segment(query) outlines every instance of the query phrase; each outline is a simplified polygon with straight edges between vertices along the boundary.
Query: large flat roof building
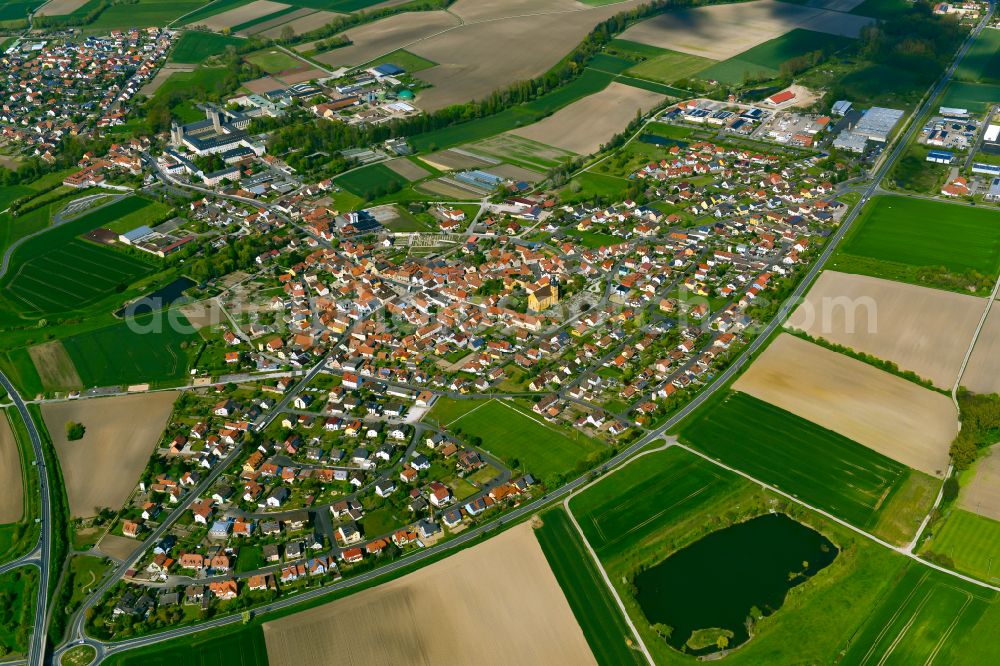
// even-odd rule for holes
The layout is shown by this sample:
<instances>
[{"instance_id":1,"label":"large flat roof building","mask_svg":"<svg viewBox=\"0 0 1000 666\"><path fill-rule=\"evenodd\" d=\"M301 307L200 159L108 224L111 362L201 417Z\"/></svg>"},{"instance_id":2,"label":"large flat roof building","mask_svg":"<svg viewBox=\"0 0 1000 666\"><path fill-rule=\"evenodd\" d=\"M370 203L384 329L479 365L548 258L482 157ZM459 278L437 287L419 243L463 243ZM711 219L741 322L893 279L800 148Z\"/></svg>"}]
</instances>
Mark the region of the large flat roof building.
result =
<instances>
[{"instance_id":1,"label":"large flat roof building","mask_svg":"<svg viewBox=\"0 0 1000 666\"><path fill-rule=\"evenodd\" d=\"M902 110L879 107L870 107L862 116L852 131L871 140L882 143L886 142L892 131L904 114Z\"/></svg>"}]
</instances>

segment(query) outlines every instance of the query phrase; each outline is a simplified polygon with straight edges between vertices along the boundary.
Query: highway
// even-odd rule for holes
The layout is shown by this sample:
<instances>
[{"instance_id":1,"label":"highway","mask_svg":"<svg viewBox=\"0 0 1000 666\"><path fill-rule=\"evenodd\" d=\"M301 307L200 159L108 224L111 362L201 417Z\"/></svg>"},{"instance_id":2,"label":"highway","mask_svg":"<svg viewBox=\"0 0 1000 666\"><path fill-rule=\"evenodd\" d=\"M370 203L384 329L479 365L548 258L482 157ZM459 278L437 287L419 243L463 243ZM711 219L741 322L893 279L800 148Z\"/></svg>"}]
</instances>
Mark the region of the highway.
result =
<instances>
[{"instance_id":1,"label":"highway","mask_svg":"<svg viewBox=\"0 0 1000 666\"><path fill-rule=\"evenodd\" d=\"M990 10L959 50L951 65L911 118L911 122L875 171L862 191L861 201L845 217L815 262L801 279L790 297L783 302L776 314L730 366L716 376L702 392L659 427L651 431L602 465L601 473L617 468L629 461L643 449L657 441L727 385L779 329L810 286L852 226L869 197L876 193L881 182L906 148L914 133L920 126L919 120L931 107L993 12L992 3ZM588 473L573 480L551 493L513 510L502 517L466 531L449 541L405 556L383 567L322 587L284 598L254 610L256 615L289 608L300 603L354 587L464 546L507 523L515 522L569 496L592 481L593 473ZM32 552L6 567L36 565L40 570L37 610L28 658L28 664L37 665L46 662L47 591L50 575L51 514L48 479L39 432L22 399L6 376L0 373L0 382L10 395L27 428L38 464L41 511L41 530L38 544ZM90 596L74 619L69 632L71 640L53 655L53 660L73 645L88 644L96 649L98 661L112 654L223 626L243 622L240 615L225 616L201 623L136 638L110 643L87 637L84 632L84 610L92 605L141 556L137 554L117 568L114 574ZM236 447L170 515L177 516L238 456L240 448ZM297 391L322 370L326 361L325 356L309 372L255 428L259 431L288 405ZM149 538L147 543L154 543L173 522L165 520Z\"/></svg>"}]
</instances>

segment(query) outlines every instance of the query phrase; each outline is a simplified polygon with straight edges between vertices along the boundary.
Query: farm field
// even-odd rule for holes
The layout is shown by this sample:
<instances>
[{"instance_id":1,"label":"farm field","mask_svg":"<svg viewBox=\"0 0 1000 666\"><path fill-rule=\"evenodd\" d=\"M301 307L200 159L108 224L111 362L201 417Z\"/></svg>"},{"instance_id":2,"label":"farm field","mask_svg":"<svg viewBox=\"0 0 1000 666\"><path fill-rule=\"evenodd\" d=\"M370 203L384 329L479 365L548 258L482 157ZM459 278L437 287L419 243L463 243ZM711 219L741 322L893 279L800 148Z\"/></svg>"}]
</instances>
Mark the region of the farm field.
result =
<instances>
[{"instance_id":1,"label":"farm field","mask_svg":"<svg viewBox=\"0 0 1000 666\"><path fill-rule=\"evenodd\" d=\"M708 409L704 409L680 428L681 439L700 451L862 528L869 528L876 525L883 506L909 474L905 466L832 431L743 393L732 393Z\"/></svg>"},{"instance_id":2,"label":"farm field","mask_svg":"<svg viewBox=\"0 0 1000 666\"><path fill-rule=\"evenodd\" d=\"M385 163L385 166L406 180L411 182L416 180L420 180L431 175L430 172L412 161L404 158L389 161Z\"/></svg>"},{"instance_id":3,"label":"farm field","mask_svg":"<svg viewBox=\"0 0 1000 666\"><path fill-rule=\"evenodd\" d=\"M627 73L636 77L650 79L670 84L681 79L687 78L713 65L716 61L701 56L673 51L665 51L665 52L628 69Z\"/></svg>"},{"instance_id":4,"label":"farm field","mask_svg":"<svg viewBox=\"0 0 1000 666\"><path fill-rule=\"evenodd\" d=\"M1000 82L1000 29L984 29L973 43L965 57L956 70L955 79L972 82Z\"/></svg>"},{"instance_id":5,"label":"farm field","mask_svg":"<svg viewBox=\"0 0 1000 666\"><path fill-rule=\"evenodd\" d=\"M599 664L632 664L639 665L645 663L640 653L627 645L626 641L631 639L631 632L600 574L565 511L558 507L541 515L541 526L536 528L535 534L550 566Z\"/></svg>"},{"instance_id":6,"label":"farm field","mask_svg":"<svg viewBox=\"0 0 1000 666\"><path fill-rule=\"evenodd\" d=\"M123 385L142 382L157 384L179 381L186 378L188 369L200 339L196 334L176 330L168 323L164 323L162 330L157 330L151 319L136 317L139 330L149 326L149 332L133 332L127 322L114 323L105 327L67 337L62 341L85 387ZM181 316L181 323L187 323Z\"/></svg>"},{"instance_id":7,"label":"farm field","mask_svg":"<svg viewBox=\"0 0 1000 666\"><path fill-rule=\"evenodd\" d=\"M162 649L161 644L155 644L150 647L112 654L103 663L113 666L175 666L179 662L192 666L268 666L267 652L262 629L258 626L247 627L241 626L237 629L219 632L214 631L206 634L194 634L179 641L171 641L169 650Z\"/></svg>"},{"instance_id":8,"label":"farm field","mask_svg":"<svg viewBox=\"0 0 1000 666\"><path fill-rule=\"evenodd\" d=\"M282 25L283 23L310 15L315 11L311 9L291 6L266 15L256 18L235 26L231 30L236 34L250 36Z\"/></svg>"},{"instance_id":9,"label":"farm field","mask_svg":"<svg viewBox=\"0 0 1000 666\"><path fill-rule=\"evenodd\" d=\"M24 508L22 476L22 471L18 445L5 412L0 412L0 485L4 490L0 504L0 524L15 523L21 520Z\"/></svg>"},{"instance_id":10,"label":"farm field","mask_svg":"<svg viewBox=\"0 0 1000 666\"><path fill-rule=\"evenodd\" d=\"M381 586L262 625L270 666L289 666L307 663L459 663L470 654L503 654L505 663L595 664L595 659L529 524L521 524L487 541ZM352 626L352 641L315 641L315 636L337 631L346 621ZM431 625L424 620L432 615L438 620ZM490 572L489 580L483 576L484 570Z\"/></svg>"},{"instance_id":11,"label":"farm field","mask_svg":"<svg viewBox=\"0 0 1000 666\"><path fill-rule=\"evenodd\" d=\"M959 81L953 81L947 87L941 101L941 105L968 109L975 114L982 114L986 112L991 104L1000 102L1000 85L988 83L974 83Z\"/></svg>"},{"instance_id":12,"label":"farm field","mask_svg":"<svg viewBox=\"0 0 1000 666\"><path fill-rule=\"evenodd\" d=\"M930 539L924 542L920 549L922 555L948 558L956 570L993 584L1000 583L1000 533L1000 522L965 510L953 508L943 520L932 526Z\"/></svg>"},{"instance_id":13,"label":"farm field","mask_svg":"<svg viewBox=\"0 0 1000 666\"><path fill-rule=\"evenodd\" d=\"M73 13L89 1L87 0L47 0L39 9L37 13L40 15L53 16L59 16Z\"/></svg>"},{"instance_id":14,"label":"farm field","mask_svg":"<svg viewBox=\"0 0 1000 666\"><path fill-rule=\"evenodd\" d=\"M200 0L140 0L134 4L113 4L100 14L93 23L87 25L91 28L111 29L118 28L163 26L180 17L201 7L204 3Z\"/></svg>"},{"instance_id":15,"label":"farm field","mask_svg":"<svg viewBox=\"0 0 1000 666\"><path fill-rule=\"evenodd\" d=\"M336 12L324 11L314 11L306 15L283 22L278 25L267 29L259 30L258 34L269 38L276 39L280 37L282 33L286 28L290 28L293 34L300 34L314 30L328 23L340 15Z\"/></svg>"},{"instance_id":16,"label":"farm field","mask_svg":"<svg viewBox=\"0 0 1000 666\"><path fill-rule=\"evenodd\" d=\"M0 4L0 21L26 20L28 12L37 7L43 4L46 0L15 0L1 3Z\"/></svg>"},{"instance_id":17,"label":"farm field","mask_svg":"<svg viewBox=\"0 0 1000 666\"><path fill-rule=\"evenodd\" d=\"M716 5L665 13L643 21L630 27L621 35L621 39L686 53L714 60L727 60L795 29L804 29L852 38L858 37L862 28L872 22L870 18L770 0L756 0L748 3Z\"/></svg>"},{"instance_id":18,"label":"farm field","mask_svg":"<svg viewBox=\"0 0 1000 666\"><path fill-rule=\"evenodd\" d=\"M614 135L622 131L635 117L638 112L646 113L665 100L662 95L618 83L613 81L603 90L564 107L552 115L532 125L513 131L515 135L571 152L584 155L595 153Z\"/></svg>"},{"instance_id":19,"label":"farm field","mask_svg":"<svg viewBox=\"0 0 1000 666\"><path fill-rule=\"evenodd\" d=\"M412 74L434 66L438 64L423 58L402 49L400 49L375 59L367 64L368 68L383 64L392 64L402 68Z\"/></svg>"},{"instance_id":20,"label":"farm field","mask_svg":"<svg viewBox=\"0 0 1000 666\"><path fill-rule=\"evenodd\" d=\"M786 326L845 347L895 363L901 369L913 372L941 388L950 389L956 380L968 345L971 341L986 304L985 299L882 279L827 270L823 272L807 294L803 302L791 315ZM989 327L989 320L979 338L984 350L989 350L1000 330ZM980 370L970 365L965 372L967 378Z\"/></svg>"},{"instance_id":21,"label":"farm field","mask_svg":"<svg viewBox=\"0 0 1000 666\"><path fill-rule=\"evenodd\" d=\"M853 42L850 37L803 29L796 29L763 43L733 57L702 69L697 74L698 78L716 80L726 83L741 83L748 75L762 79L779 75L780 65L790 59L818 50L830 52L838 50Z\"/></svg>"},{"instance_id":22,"label":"farm field","mask_svg":"<svg viewBox=\"0 0 1000 666\"><path fill-rule=\"evenodd\" d=\"M357 196L367 199L372 199L386 194L391 183L397 189L409 183L409 179L401 175L385 164L377 163L359 168L336 178L335 183Z\"/></svg>"},{"instance_id":23,"label":"farm field","mask_svg":"<svg viewBox=\"0 0 1000 666\"><path fill-rule=\"evenodd\" d=\"M958 503L961 508L974 513L1000 522L1000 453L995 445L976 462L971 480L961 489Z\"/></svg>"},{"instance_id":24,"label":"farm field","mask_svg":"<svg viewBox=\"0 0 1000 666\"><path fill-rule=\"evenodd\" d=\"M401 49L408 49L411 44L459 24L459 19L450 13L442 11L410 12L395 15L342 32L352 43L347 46L316 55L314 60L332 66L357 66ZM298 52L312 49L312 44L307 43L295 47Z\"/></svg>"},{"instance_id":25,"label":"farm field","mask_svg":"<svg viewBox=\"0 0 1000 666\"><path fill-rule=\"evenodd\" d=\"M261 18L290 7L290 5L270 0L256 0L207 17L188 21L188 25L201 25L213 31L221 31L225 29L231 29L236 26Z\"/></svg>"},{"instance_id":26,"label":"farm field","mask_svg":"<svg viewBox=\"0 0 1000 666\"><path fill-rule=\"evenodd\" d=\"M81 388L83 384L73 364L61 342L57 340L29 347L28 353L37 371L43 387L47 390Z\"/></svg>"},{"instance_id":27,"label":"farm field","mask_svg":"<svg viewBox=\"0 0 1000 666\"><path fill-rule=\"evenodd\" d=\"M170 61L187 64L199 64L209 57L223 53L229 45L235 46L241 44L243 40L233 37L197 31L187 31L182 34L170 55Z\"/></svg>"},{"instance_id":28,"label":"farm field","mask_svg":"<svg viewBox=\"0 0 1000 666\"><path fill-rule=\"evenodd\" d=\"M572 438L565 432L547 424L538 417L506 401L496 400L479 401L458 420L448 420L441 414L447 414L448 408L435 406L435 415L443 424L450 423L448 429L456 433L460 430L463 437L474 436L482 438L482 448L508 463L516 459L524 470L544 480L550 480L556 475L572 473L578 466L584 464L602 449L602 445L596 441L575 432Z\"/></svg>"},{"instance_id":29,"label":"farm field","mask_svg":"<svg viewBox=\"0 0 1000 666\"><path fill-rule=\"evenodd\" d=\"M843 436L907 466L933 476L943 477L949 465L949 447L958 431L958 413L950 398L867 364L784 332L771 343L733 385L733 389L753 396Z\"/></svg>"},{"instance_id":30,"label":"farm field","mask_svg":"<svg viewBox=\"0 0 1000 666\"><path fill-rule=\"evenodd\" d=\"M1000 307L994 302L976 341L973 350L959 384L969 390L978 393L1000 393Z\"/></svg>"},{"instance_id":31,"label":"farm field","mask_svg":"<svg viewBox=\"0 0 1000 666\"><path fill-rule=\"evenodd\" d=\"M996 593L914 563L906 566L904 573L885 594L852 641L840 663L855 666L882 664L914 664L919 663L974 664L965 649L972 637L982 633L991 610L996 613Z\"/></svg>"},{"instance_id":32,"label":"farm field","mask_svg":"<svg viewBox=\"0 0 1000 666\"><path fill-rule=\"evenodd\" d=\"M283 51L273 50L261 50L245 56L245 60L256 65L269 74L275 74L300 67L307 66L305 62L289 55Z\"/></svg>"},{"instance_id":33,"label":"farm field","mask_svg":"<svg viewBox=\"0 0 1000 666\"><path fill-rule=\"evenodd\" d=\"M74 517L95 516L97 507L119 508L132 490L164 428L178 394L174 392L151 393L43 404L42 414L60 461L71 511ZM82 423L87 430L81 440L67 441L65 426L68 422Z\"/></svg>"},{"instance_id":34,"label":"farm field","mask_svg":"<svg viewBox=\"0 0 1000 666\"><path fill-rule=\"evenodd\" d=\"M135 197L129 197L27 240L14 251L8 271L0 281L4 298L24 317L38 318L84 309L111 295L124 291L127 286L138 279L153 272L154 264L75 238L80 235L151 205L148 201ZM62 275L66 280L53 283L48 277L55 273Z\"/></svg>"},{"instance_id":35,"label":"farm field","mask_svg":"<svg viewBox=\"0 0 1000 666\"><path fill-rule=\"evenodd\" d=\"M940 267L958 275L973 271L995 278L1000 267L1000 213L985 209L897 196L875 196L865 209L840 250L834 256L830 268L847 272L854 272L918 284L920 276L916 269ZM950 238L948 243L942 243L942 237Z\"/></svg>"}]
</instances>

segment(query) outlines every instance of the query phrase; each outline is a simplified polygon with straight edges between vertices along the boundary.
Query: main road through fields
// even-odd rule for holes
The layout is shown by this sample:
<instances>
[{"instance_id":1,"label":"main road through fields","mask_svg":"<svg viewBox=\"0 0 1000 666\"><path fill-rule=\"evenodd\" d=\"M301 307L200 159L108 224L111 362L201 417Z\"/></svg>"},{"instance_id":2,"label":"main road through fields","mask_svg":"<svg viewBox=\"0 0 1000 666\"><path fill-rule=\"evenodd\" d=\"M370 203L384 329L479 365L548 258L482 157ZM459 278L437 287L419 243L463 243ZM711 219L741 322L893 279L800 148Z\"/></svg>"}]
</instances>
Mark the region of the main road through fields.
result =
<instances>
[{"instance_id":1,"label":"main road through fields","mask_svg":"<svg viewBox=\"0 0 1000 666\"><path fill-rule=\"evenodd\" d=\"M992 1L989 11L959 50L946 72L928 94L913 116L907 129L897 140L889 154L871 176L859 203L842 221L837 231L832 235L821 254L777 313L740 355L736 361L720 374L697 396L663 424L606 462L601 468L602 472L623 465L641 450L662 437L725 386L766 343L769 338L783 323L827 262L853 224L864 205L902 153L919 125L917 120L925 114L947 84L972 43L993 15ZM352 588L466 545L502 525L528 516L557 501L561 501L591 481L589 472L537 500L519 507L502 517L462 533L450 541L417 552L397 560L388 565L321 588L317 588L257 608L254 612L260 614L281 610L343 590ZM98 661L112 654L150 645L213 628L242 623L241 615L230 615L194 625L165 631L142 637L109 643L83 636L81 620L77 618L75 639L57 652L56 657L74 645L89 644L97 650ZM316 374L325 359L309 372L310 377Z\"/></svg>"}]
</instances>

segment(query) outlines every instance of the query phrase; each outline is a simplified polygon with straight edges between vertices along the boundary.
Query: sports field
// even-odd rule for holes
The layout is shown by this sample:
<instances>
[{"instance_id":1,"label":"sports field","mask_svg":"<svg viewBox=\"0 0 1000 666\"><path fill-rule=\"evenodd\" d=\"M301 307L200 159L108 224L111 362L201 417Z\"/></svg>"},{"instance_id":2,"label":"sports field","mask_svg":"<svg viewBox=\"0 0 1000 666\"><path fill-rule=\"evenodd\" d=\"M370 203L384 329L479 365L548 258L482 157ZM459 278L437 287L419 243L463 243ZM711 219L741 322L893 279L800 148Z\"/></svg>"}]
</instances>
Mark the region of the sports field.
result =
<instances>
[{"instance_id":1,"label":"sports field","mask_svg":"<svg viewBox=\"0 0 1000 666\"><path fill-rule=\"evenodd\" d=\"M84 386L106 386L148 382L153 383L175 382L185 378L193 355L197 353L200 339L196 334L175 331L172 326L164 325L159 332L136 333L131 330L127 322L121 322L102 328L72 336L63 340L63 345L73 362ZM138 321L142 323L149 321L143 318Z\"/></svg>"},{"instance_id":2,"label":"sports field","mask_svg":"<svg viewBox=\"0 0 1000 666\"><path fill-rule=\"evenodd\" d=\"M44 4L45 0L13 0L0 3L0 21L4 21L23 20L27 18L28 12Z\"/></svg>"},{"instance_id":3,"label":"sports field","mask_svg":"<svg viewBox=\"0 0 1000 666\"><path fill-rule=\"evenodd\" d=\"M883 504L906 477L906 467L849 439L748 395L733 392L720 402L704 408L682 427L680 433L682 440L705 453L857 526L868 528L876 524Z\"/></svg>"},{"instance_id":4,"label":"sports field","mask_svg":"<svg viewBox=\"0 0 1000 666\"><path fill-rule=\"evenodd\" d=\"M909 564L904 574L892 587L867 619L863 627L852 639L845 655L839 663L852 666L863 666L881 664L972 664L977 662L969 659L963 647L970 638L981 631L979 625L985 613L996 606L996 594L919 564ZM993 637L979 635L988 640Z\"/></svg>"},{"instance_id":5,"label":"sports field","mask_svg":"<svg viewBox=\"0 0 1000 666\"><path fill-rule=\"evenodd\" d=\"M778 76L781 64L789 60L817 50L828 52L834 52L854 42L852 38L804 29L796 29L754 47L722 62L702 68L697 74L698 78L716 80L726 83L741 83L747 75L758 78Z\"/></svg>"},{"instance_id":6,"label":"sports field","mask_svg":"<svg viewBox=\"0 0 1000 666\"><path fill-rule=\"evenodd\" d=\"M1000 29L984 29L973 43L965 57L956 69L955 78L959 80L974 82L1000 82Z\"/></svg>"},{"instance_id":7,"label":"sports field","mask_svg":"<svg viewBox=\"0 0 1000 666\"><path fill-rule=\"evenodd\" d=\"M482 438L482 448L508 463L516 459L524 470L544 480L559 474L568 474L601 450L601 444L573 430L572 438L566 432L544 422L542 418L507 401L495 400L482 401L448 426L449 431L460 432L459 437L474 436Z\"/></svg>"},{"instance_id":8,"label":"sports field","mask_svg":"<svg viewBox=\"0 0 1000 666\"><path fill-rule=\"evenodd\" d=\"M831 268L893 279L901 278L893 264L918 268L941 266L952 272L963 273L970 270L995 277L1000 266L1000 213L984 209L906 197L881 196L874 197L859 219L842 249L835 256ZM875 261L865 270L849 270L851 256ZM881 268L878 262L889 262Z\"/></svg>"},{"instance_id":9,"label":"sports field","mask_svg":"<svg viewBox=\"0 0 1000 666\"><path fill-rule=\"evenodd\" d=\"M185 31L179 39L170 56L170 60L177 63L194 64L200 64L208 57L223 53L229 45L235 46L240 44L244 41L234 37L197 31Z\"/></svg>"},{"instance_id":10,"label":"sports field","mask_svg":"<svg viewBox=\"0 0 1000 666\"><path fill-rule=\"evenodd\" d=\"M993 584L1000 584L1000 522L960 509L953 509L944 520L943 524L939 523L934 527L932 536L921 549L922 554L933 554L949 558L957 570Z\"/></svg>"},{"instance_id":11,"label":"sports field","mask_svg":"<svg viewBox=\"0 0 1000 666\"><path fill-rule=\"evenodd\" d=\"M645 664L641 654L627 645L631 632L610 592L565 511L560 507L541 515L542 525L535 530L535 535L550 566L599 664Z\"/></svg>"}]
</instances>

